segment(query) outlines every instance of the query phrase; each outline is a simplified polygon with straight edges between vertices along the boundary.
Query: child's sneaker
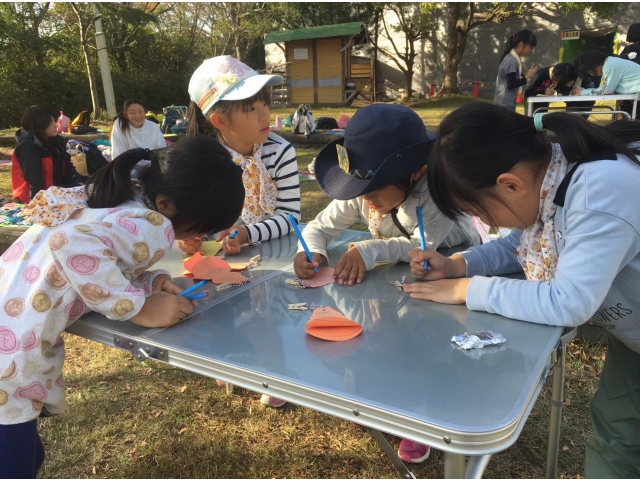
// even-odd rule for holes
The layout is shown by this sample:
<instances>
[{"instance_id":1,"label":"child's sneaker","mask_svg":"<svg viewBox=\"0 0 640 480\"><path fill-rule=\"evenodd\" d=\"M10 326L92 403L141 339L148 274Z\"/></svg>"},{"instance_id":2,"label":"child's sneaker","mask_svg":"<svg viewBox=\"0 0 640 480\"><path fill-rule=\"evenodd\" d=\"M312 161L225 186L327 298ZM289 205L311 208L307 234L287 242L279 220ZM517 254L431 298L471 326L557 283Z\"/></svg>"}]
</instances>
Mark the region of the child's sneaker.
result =
<instances>
[{"instance_id":1,"label":"child's sneaker","mask_svg":"<svg viewBox=\"0 0 640 480\"><path fill-rule=\"evenodd\" d=\"M264 394L261 396L260 403L262 404L269 407L280 408L284 406L287 402L278 398L269 396L269 395Z\"/></svg>"},{"instance_id":2,"label":"child's sneaker","mask_svg":"<svg viewBox=\"0 0 640 480\"><path fill-rule=\"evenodd\" d=\"M408 440L409 439L402 439L398 450L398 454L401 460L412 463L420 463L427 460L430 454L430 447L426 445Z\"/></svg>"}]
</instances>

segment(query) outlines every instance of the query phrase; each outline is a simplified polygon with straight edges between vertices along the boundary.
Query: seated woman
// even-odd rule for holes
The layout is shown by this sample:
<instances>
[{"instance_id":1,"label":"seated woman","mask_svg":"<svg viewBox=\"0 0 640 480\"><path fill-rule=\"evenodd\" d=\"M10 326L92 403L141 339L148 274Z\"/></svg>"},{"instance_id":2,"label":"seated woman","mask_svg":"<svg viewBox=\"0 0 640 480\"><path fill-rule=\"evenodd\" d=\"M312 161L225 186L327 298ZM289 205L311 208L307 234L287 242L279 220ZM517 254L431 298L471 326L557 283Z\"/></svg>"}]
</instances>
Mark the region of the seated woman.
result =
<instances>
[{"instance_id":1,"label":"seated woman","mask_svg":"<svg viewBox=\"0 0 640 480\"><path fill-rule=\"evenodd\" d=\"M122 153L128 150L138 148L144 148L152 150L166 147L166 143L162 134L157 124L147 119L145 110L141 103L134 99L128 99L124 104L122 111L118 113L111 130L111 157L115 158Z\"/></svg>"},{"instance_id":2,"label":"seated woman","mask_svg":"<svg viewBox=\"0 0 640 480\"><path fill-rule=\"evenodd\" d=\"M33 106L26 110L22 119L21 128L16 133L17 146L12 154L11 178L13 198L27 204L41 190L45 190L52 186L73 187L82 183L86 178L78 174L66 149L67 139L57 134L57 125L52 111L40 106Z\"/></svg>"},{"instance_id":3,"label":"seated woman","mask_svg":"<svg viewBox=\"0 0 640 480\"><path fill-rule=\"evenodd\" d=\"M531 85L525 90L524 94L525 100L532 96L544 96L569 95L578 76L577 70L573 64L569 63L562 63L550 67L546 67L539 69L535 76ZM548 108L550 103L536 103L534 108Z\"/></svg>"}]
</instances>

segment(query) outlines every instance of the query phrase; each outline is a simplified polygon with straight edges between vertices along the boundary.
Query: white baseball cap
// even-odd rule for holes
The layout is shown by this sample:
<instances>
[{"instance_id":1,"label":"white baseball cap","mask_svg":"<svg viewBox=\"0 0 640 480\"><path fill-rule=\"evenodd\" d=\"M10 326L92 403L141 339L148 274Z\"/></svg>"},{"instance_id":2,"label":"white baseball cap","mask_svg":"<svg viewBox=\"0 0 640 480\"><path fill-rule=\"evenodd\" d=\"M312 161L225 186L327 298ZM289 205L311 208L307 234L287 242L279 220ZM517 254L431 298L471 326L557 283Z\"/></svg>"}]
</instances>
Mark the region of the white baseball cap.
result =
<instances>
[{"instance_id":1,"label":"white baseball cap","mask_svg":"<svg viewBox=\"0 0 640 480\"><path fill-rule=\"evenodd\" d=\"M231 56L226 55L211 58L204 61L191 76L188 90L191 100L206 114L214 104L221 100L241 100L249 98L258 93L263 87L283 84L283 77L279 75L261 75L256 71Z\"/></svg>"}]
</instances>

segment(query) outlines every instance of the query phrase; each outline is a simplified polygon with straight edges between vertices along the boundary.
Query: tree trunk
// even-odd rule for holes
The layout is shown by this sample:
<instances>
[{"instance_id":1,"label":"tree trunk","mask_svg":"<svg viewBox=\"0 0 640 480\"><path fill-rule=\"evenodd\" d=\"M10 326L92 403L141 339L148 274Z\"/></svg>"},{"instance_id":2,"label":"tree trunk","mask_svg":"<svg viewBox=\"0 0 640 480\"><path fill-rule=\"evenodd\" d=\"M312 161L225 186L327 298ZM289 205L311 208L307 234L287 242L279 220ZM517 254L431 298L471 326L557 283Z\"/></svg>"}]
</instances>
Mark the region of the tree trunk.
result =
<instances>
[{"instance_id":1,"label":"tree trunk","mask_svg":"<svg viewBox=\"0 0 640 480\"><path fill-rule=\"evenodd\" d=\"M237 60L242 61L242 52L241 47L239 43L239 37L236 41L235 48L236 56Z\"/></svg>"},{"instance_id":2,"label":"tree trunk","mask_svg":"<svg viewBox=\"0 0 640 480\"><path fill-rule=\"evenodd\" d=\"M413 95L412 81L414 73L413 64L407 63L407 69L404 73L406 85L405 95L403 95L403 98L411 98Z\"/></svg>"},{"instance_id":3,"label":"tree trunk","mask_svg":"<svg viewBox=\"0 0 640 480\"><path fill-rule=\"evenodd\" d=\"M457 84L457 77L458 69L466 43L467 32L459 31L457 25L460 12L460 4L456 3L448 3L447 8L447 27L446 38L445 61L445 71L442 88L437 95L438 97L461 93ZM463 36L462 40L458 36Z\"/></svg>"},{"instance_id":4,"label":"tree trunk","mask_svg":"<svg viewBox=\"0 0 640 480\"><path fill-rule=\"evenodd\" d=\"M81 39L84 56L88 74L91 93L93 108L93 116L94 120L99 120L101 117L101 108L97 86L95 70L86 37L86 29L81 28Z\"/></svg>"}]
</instances>

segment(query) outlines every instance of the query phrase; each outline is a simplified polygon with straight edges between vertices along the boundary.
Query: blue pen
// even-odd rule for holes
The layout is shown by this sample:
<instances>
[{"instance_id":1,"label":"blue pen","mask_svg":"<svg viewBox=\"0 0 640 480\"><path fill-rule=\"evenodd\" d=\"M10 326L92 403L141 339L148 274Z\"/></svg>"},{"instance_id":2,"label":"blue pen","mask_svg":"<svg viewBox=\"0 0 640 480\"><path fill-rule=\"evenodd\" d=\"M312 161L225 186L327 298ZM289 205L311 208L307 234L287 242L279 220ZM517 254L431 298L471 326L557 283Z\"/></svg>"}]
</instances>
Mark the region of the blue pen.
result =
<instances>
[{"instance_id":1,"label":"blue pen","mask_svg":"<svg viewBox=\"0 0 640 480\"><path fill-rule=\"evenodd\" d=\"M229 239L232 239L239 234L238 230L236 230L229 235Z\"/></svg>"},{"instance_id":2,"label":"blue pen","mask_svg":"<svg viewBox=\"0 0 640 480\"><path fill-rule=\"evenodd\" d=\"M202 287L207 283L204 280L197 283L178 294L178 296L188 296L189 294Z\"/></svg>"},{"instance_id":3,"label":"blue pen","mask_svg":"<svg viewBox=\"0 0 640 480\"><path fill-rule=\"evenodd\" d=\"M187 299L191 301L194 300L201 299L209 296L209 292L200 292L202 293L198 293L186 296Z\"/></svg>"},{"instance_id":4,"label":"blue pen","mask_svg":"<svg viewBox=\"0 0 640 480\"><path fill-rule=\"evenodd\" d=\"M426 247L426 243L424 229L423 218L422 213L422 209L419 204L416 209L419 225L420 234L421 248L423 251L427 249ZM428 270L428 262L425 258L424 263L424 271L427 272Z\"/></svg>"},{"instance_id":5,"label":"blue pen","mask_svg":"<svg viewBox=\"0 0 640 480\"><path fill-rule=\"evenodd\" d=\"M294 218L291 214L288 214L288 218L294 230L294 231L298 238L306 253L308 259L311 264L313 262L311 253L308 248L305 242ZM315 273L319 273L318 268L314 266Z\"/></svg>"}]
</instances>

